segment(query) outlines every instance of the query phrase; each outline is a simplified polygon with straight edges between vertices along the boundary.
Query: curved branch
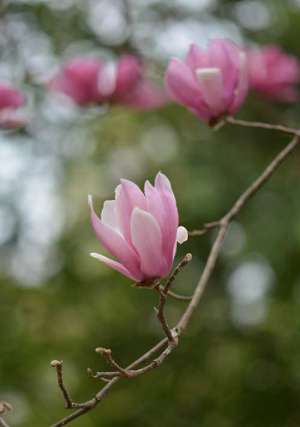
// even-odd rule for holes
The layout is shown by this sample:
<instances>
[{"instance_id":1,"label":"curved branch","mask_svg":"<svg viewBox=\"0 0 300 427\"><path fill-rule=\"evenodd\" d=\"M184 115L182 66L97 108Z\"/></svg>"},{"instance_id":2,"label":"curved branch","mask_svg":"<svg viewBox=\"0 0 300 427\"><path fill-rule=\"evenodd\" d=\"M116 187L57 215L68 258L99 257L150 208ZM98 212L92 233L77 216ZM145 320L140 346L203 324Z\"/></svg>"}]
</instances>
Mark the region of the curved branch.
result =
<instances>
[{"instance_id":1,"label":"curved branch","mask_svg":"<svg viewBox=\"0 0 300 427\"><path fill-rule=\"evenodd\" d=\"M281 164L296 147L299 143L299 131L292 131L288 128L270 125L271 127L260 126L267 128L280 130L284 132L296 134L292 140L273 160L262 173L236 201L228 212L221 220L214 223L219 230L208 257L206 263L191 300L176 326L173 330L179 337L185 330L196 308L207 285L213 271L222 246L222 244L228 228L232 220L241 210L246 203L268 180L278 168ZM56 423L51 427L61 427L78 418L98 405L107 394L114 384L120 380L120 376L115 376L96 394L94 398L81 404L81 407L71 414ZM150 358L164 347L168 342L168 338L164 338L155 346L126 368L127 372L137 367ZM146 366L135 371L141 375L162 364L167 357L174 349L170 347L170 343L157 359L155 359Z\"/></svg>"}]
</instances>

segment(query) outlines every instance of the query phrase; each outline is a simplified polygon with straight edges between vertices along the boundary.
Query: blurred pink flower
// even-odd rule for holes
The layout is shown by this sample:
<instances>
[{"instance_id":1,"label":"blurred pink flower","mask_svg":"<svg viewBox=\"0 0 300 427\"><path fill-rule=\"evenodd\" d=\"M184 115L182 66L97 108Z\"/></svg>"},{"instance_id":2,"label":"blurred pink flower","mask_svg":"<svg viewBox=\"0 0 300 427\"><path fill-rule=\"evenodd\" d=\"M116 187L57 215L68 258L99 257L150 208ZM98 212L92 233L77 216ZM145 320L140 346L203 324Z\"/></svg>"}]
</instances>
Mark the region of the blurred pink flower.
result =
<instances>
[{"instance_id":1,"label":"blurred pink flower","mask_svg":"<svg viewBox=\"0 0 300 427\"><path fill-rule=\"evenodd\" d=\"M246 55L243 50L231 41L224 39L216 39L209 42L207 49L203 50L194 44L190 48L184 62L175 58L170 61L166 72L165 81L167 90L171 97L177 102L184 105L191 111L210 125L214 125L219 120L223 117L229 114L231 115L237 112L244 100L248 91L248 77L246 59Z\"/></svg>"},{"instance_id":2,"label":"blurred pink flower","mask_svg":"<svg viewBox=\"0 0 300 427\"><path fill-rule=\"evenodd\" d=\"M292 102L298 99L298 94L294 85L299 82L300 74L300 63L296 58L286 54L278 46L266 46L260 49L252 50L248 50L249 77L250 83L250 87L272 99L281 101Z\"/></svg>"},{"instance_id":3,"label":"blurred pink flower","mask_svg":"<svg viewBox=\"0 0 300 427\"><path fill-rule=\"evenodd\" d=\"M188 236L187 230L179 224L178 212L175 198L168 178L159 172L156 177L154 186L146 180L143 193L137 185L128 180L122 179L115 191L115 200L105 200L100 219L96 214L94 210L91 196L89 196L89 204L91 211L91 220L96 236L104 247L116 260L111 259L97 253L91 253L92 256L136 282L143 282L166 276L171 270L176 251L177 243L182 243L187 240Z\"/></svg>"},{"instance_id":4,"label":"blurred pink flower","mask_svg":"<svg viewBox=\"0 0 300 427\"><path fill-rule=\"evenodd\" d=\"M81 57L73 59L66 63L61 71L51 80L49 85L51 89L64 93L71 98L77 104L83 106L94 104L108 103L117 104L123 104L142 109L148 109L158 107L167 101L161 90L160 90L144 78L144 69L142 64L134 55L122 55L117 63L106 63L97 58L93 58Z\"/></svg>"},{"instance_id":5,"label":"blurred pink flower","mask_svg":"<svg viewBox=\"0 0 300 427\"><path fill-rule=\"evenodd\" d=\"M18 112L16 110L24 104L25 99L22 93L11 85L7 83L0 83L0 128L10 129L22 127L26 124L26 118Z\"/></svg>"}]
</instances>

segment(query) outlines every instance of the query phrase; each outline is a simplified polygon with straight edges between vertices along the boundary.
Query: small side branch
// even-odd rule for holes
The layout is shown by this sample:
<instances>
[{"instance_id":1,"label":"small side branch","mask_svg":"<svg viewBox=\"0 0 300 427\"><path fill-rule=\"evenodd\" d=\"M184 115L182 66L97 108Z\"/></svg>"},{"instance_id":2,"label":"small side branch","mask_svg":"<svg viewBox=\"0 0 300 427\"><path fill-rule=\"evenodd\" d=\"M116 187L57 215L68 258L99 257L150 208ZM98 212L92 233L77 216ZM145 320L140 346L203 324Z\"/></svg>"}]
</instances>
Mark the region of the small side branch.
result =
<instances>
[{"instance_id":1,"label":"small side branch","mask_svg":"<svg viewBox=\"0 0 300 427\"><path fill-rule=\"evenodd\" d=\"M63 376L63 361L53 360L50 364L50 366L56 369L57 381L57 383L62 393L64 400L64 405L66 409L71 409L76 408L81 406L81 405L74 402L73 402L67 389L64 383Z\"/></svg>"},{"instance_id":2,"label":"small side branch","mask_svg":"<svg viewBox=\"0 0 300 427\"><path fill-rule=\"evenodd\" d=\"M226 122L233 125L243 126L244 127L259 128L269 130L279 131L290 135L294 135L300 137L300 130L298 129L292 128L279 124L272 124L261 122L255 122L243 120L236 119L233 117L226 117Z\"/></svg>"},{"instance_id":3,"label":"small side branch","mask_svg":"<svg viewBox=\"0 0 300 427\"><path fill-rule=\"evenodd\" d=\"M201 236L205 234L210 230L217 228L220 226L220 221L216 221L212 222L204 224L202 228L200 229L189 231L189 236L192 237Z\"/></svg>"},{"instance_id":4,"label":"small side branch","mask_svg":"<svg viewBox=\"0 0 300 427\"><path fill-rule=\"evenodd\" d=\"M0 416L0 427L9 427L9 426L5 420Z\"/></svg>"},{"instance_id":5,"label":"small side branch","mask_svg":"<svg viewBox=\"0 0 300 427\"><path fill-rule=\"evenodd\" d=\"M128 377L130 376L127 370L119 365L113 358L112 355L112 350L107 348L99 347L94 350L99 354L104 357L107 362L116 370L118 375L116 376L121 376ZM103 375L106 376L108 375ZM117 375L112 375L115 376Z\"/></svg>"},{"instance_id":6,"label":"small side branch","mask_svg":"<svg viewBox=\"0 0 300 427\"><path fill-rule=\"evenodd\" d=\"M172 343L172 345L178 345L178 338L176 333L170 329L164 311L168 295L171 287L174 282L176 277L179 273L192 259L192 255L188 252L182 259L176 267L164 286L159 285L155 288L159 294L159 303L156 309L156 314L164 332L168 339L169 343Z\"/></svg>"}]
</instances>

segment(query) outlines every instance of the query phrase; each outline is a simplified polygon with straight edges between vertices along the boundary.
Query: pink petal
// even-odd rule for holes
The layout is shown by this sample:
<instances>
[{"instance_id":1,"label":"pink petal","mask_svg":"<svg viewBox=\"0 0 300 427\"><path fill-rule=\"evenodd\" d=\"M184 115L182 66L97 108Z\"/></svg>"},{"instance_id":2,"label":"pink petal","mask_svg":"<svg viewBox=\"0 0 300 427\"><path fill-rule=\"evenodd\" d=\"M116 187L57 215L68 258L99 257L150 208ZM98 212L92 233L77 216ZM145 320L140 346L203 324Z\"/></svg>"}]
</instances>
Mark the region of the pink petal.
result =
<instances>
[{"instance_id":1,"label":"pink petal","mask_svg":"<svg viewBox=\"0 0 300 427\"><path fill-rule=\"evenodd\" d=\"M121 262L135 277L141 277L138 258L135 252L123 237L123 236L114 229L109 226L102 223L96 214L94 210L91 195L89 198L89 204L91 211L91 220L93 228L97 238L108 252L109 252Z\"/></svg>"},{"instance_id":2,"label":"pink petal","mask_svg":"<svg viewBox=\"0 0 300 427\"><path fill-rule=\"evenodd\" d=\"M204 99L211 111L212 115L216 117L221 114L226 110L226 105L224 102L224 90L222 77L221 70L217 68L201 68L196 70L196 73L200 86Z\"/></svg>"},{"instance_id":3,"label":"pink petal","mask_svg":"<svg viewBox=\"0 0 300 427\"><path fill-rule=\"evenodd\" d=\"M119 227L116 212L116 204L115 200L108 200L104 202L103 207L101 214L101 222L104 224L109 226L117 231L119 231Z\"/></svg>"},{"instance_id":4,"label":"pink petal","mask_svg":"<svg viewBox=\"0 0 300 427\"><path fill-rule=\"evenodd\" d=\"M170 182L166 176L160 172L157 175L155 181L155 188L159 191L161 200L161 207L164 213L163 220L163 224L161 227L162 231L163 245L163 252L169 266L171 268L173 261L173 248L176 241L176 236L179 220L177 206L175 197L172 190Z\"/></svg>"},{"instance_id":5,"label":"pink petal","mask_svg":"<svg viewBox=\"0 0 300 427\"><path fill-rule=\"evenodd\" d=\"M61 92L72 98L74 102L80 105L85 105L102 101L98 91L98 76L103 64L95 58L82 58L78 57L67 62L60 73L50 82L49 87L54 90Z\"/></svg>"},{"instance_id":6,"label":"pink petal","mask_svg":"<svg viewBox=\"0 0 300 427\"><path fill-rule=\"evenodd\" d=\"M163 229L165 218L165 213L162 204L160 193L149 181L146 181L144 187L145 195L147 203L147 211L151 213L157 221L160 226L162 232L163 234Z\"/></svg>"},{"instance_id":7,"label":"pink petal","mask_svg":"<svg viewBox=\"0 0 300 427\"><path fill-rule=\"evenodd\" d=\"M238 110L245 99L247 95L249 86L248 70L246 54L245 53L241 51L240 54L240 58L239 75L236 88L234 94L233 102L232 103L229 108L229 113L233 114Z\"/></svg>"},{"instance_id":8,"label":"pink petal","mask_svg":"<svg viewBox=\"0 0 300 427\"><path fill-rule=\"evenodd\" d=\"M210 66L211 66L207 52L206 52L201 49L195 44L193 43L190 47L185 61L188 66L194 71L198 68L206 68Z\"/></svg>"},{"instance_id":9,"label":"pink petal","mask_svg":"<svg viewBox=\"0 0 300 427\"><path fill-rule=\"evenodd\" d=\"M181 61L175 58L171 60L166 71L165 82L167 90L171 98L184 105L205 120L209 119L210 114L204 102L202 93L191 69Z\"/></svg>"},{"instance_id":10,"label":"pink petal","mask_svg":"<svg viewBox=\"0 0 300 427\"><path fill-rule=\"evenodd\" d=\"M239 65L240 61L239 58L240 48L230 40L224 39L215 39L210 42L208 46L208 50L210 57L210 66L218 68L221 70L223 79L223 87L224 99L227 104L232 102L233 93L235 89L237 83L239 70Z\"/></svg>"},{"instance_id":11,"label":"pink petal","mask_svg":"<svg viewBox=\"0 0 300 427\"><path fill-rule=\"evenodd\" d=\"M110 268L111 268L119 272L125 276L135 281L139 281L139 277L135 277L130 271L121 264L107 257L97 253L92 252L94 253L90 253L91 256L96 259L102 262Z\"/></svg>"},{"instance_id":12,"label":"pink petal","mask_svg":"<svg viewBox=\"0 0 300 427\"><path fill-rule=\"evenodd\" d=\"M29 119L29 117L13 109L8 108L6 109L0 110L0 128L9 129L18 129L23 127L28 123Z\"/></svg>"},{"instance_id":13,"label":"pink petal","mask_svg":"<svg viewBox=\"0 0 300 427\"><path fill-rule=\"evenodd\" d=\"M160 277L165 274L166 267L162 251L162 238L160 229L158 223L151 214L136 207L133 211L131 219L131 230L132 242L140 257L141 265L141 269L147 278L153 278Z\"/></svg>"},{"instance_id":14,"label":"pink petal","mask_svg":"<svg viewBox=\"0 0 300 427\"><path fill-rule=\"evenodd\" d=\"M170 181L167 176L162 173L163 172L158 172L155 178L155 187L159 190L164 191L168 191L172 193L173 195L173 192Z\"/></svg>"},{"instance_id":15,"label":"pink petal","mask_svg":"<svg viewBox=\"0 0 300 427\"><path fill-rule=\"evenodd\" d=\"M121 230L125 238L130 245L131 243L131 239L130 226L131 216L132 212L135 207L139 207L141 209L146 209L146 202L144 194L136 184L130 181L125 179L121 179L121 183L116 192L116 209L118 221Z\"/></svg>"},{"instance_id":16,"label":"pink petal","mask_svg":"<svg viewBox=\"0 0 300 427\"><path fill-rule=\"evenodd\" d=\"M116 92L116 96L127 94L134 89L141 77L142 73L142 64L137 58L132 55L123 55L120 59L118 64L117 71Z\"/></svg>"},{"instance_id":17,"label":"pink petal","mask_svg":"<svg viewBox=\"0 0 300 427\"><path fill-rule=\"evenodd\" d=\"M167 98L162 89L160 89L154 85L151 81L143 79L138 82L136 87L130 92L125 96L124 96L118 101L129 106L143 110L149 110L163 106L167 102Z\"/></svg>"},{"instance_id":18,"label":"pink petal","mask_svg":"<svg viewBox=\"0 0 300 427\"><path fill-rule=\"evenodd\" d=\"M15 88L9 84L1 83L0 86L0 109L8 108L12 108L15 109L23 105L25 100L23 95L22 92Z\"/></svg>"}]
</instances>

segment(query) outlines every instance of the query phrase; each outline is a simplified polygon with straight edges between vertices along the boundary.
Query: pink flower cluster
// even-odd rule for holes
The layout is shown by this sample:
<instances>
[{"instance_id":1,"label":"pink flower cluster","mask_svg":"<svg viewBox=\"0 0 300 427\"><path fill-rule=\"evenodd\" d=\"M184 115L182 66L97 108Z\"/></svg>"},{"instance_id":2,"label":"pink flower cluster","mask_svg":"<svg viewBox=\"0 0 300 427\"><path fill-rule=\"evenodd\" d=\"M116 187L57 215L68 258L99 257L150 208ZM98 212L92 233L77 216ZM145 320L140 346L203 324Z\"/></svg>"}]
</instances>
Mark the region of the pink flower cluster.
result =
<instances>
[{"instance_id":1,"label":"pink flower cluster","mask_svg":"<svg viewBox=\"0 0 300 427\"><path fill-rule=\"evenodd\" d=\"M243 49L228 39L216 39L209 42L206 50L192 44L184 61L175 58L170 61L165 74L165 87L170 99L186 107L197 116L212 126L227 116L235 114L243 103L249 90L252 89L274 100L289 102L299 99L296 85L300 79L300 65L297 59L285 53L276 46L266 46L260 49ZM78 57L67 61L60 71L52 78L48 85L50 89L63 93L71 98L77 105L84 106L107 103L124 105L144 110L160 107L167 102L166 94L145 77L145 66L135 55L124 54L114 63L107 63L95 57ZM11 128L25 125L25 118L15 112L24 102L24 98L20 91L6 84L0 84L0 127Z\"/></svg>"},{"instance_id":2,"label":"pink flower cluster","mask_svg":"<svg viewBox=\"0 0 300 427\"><path fill-rule=\"evenodd\" d=\"M23 126L26 122L25 117L18 112L16 110L24 104L24 97L22 93L11 85L7 83L0 83L0 128L9 129L18 128Z\"/></svg>"},{"instance_id":3,"label":"pink flower cluster","mask_svg":"<svg viewBox=\"0 0 300 427\"><path fill-rule=\"evenodd\" d=\"M137 185L130 181L122 179L115 191L115 200L105 201L100 218L96 214L94 210L91 196L89 196L89 203L91 211L91 220L93 228L98 239L104 247L116 260L111 259L97 253L91 253L92 256L136 282L144 282L166 276L171 270L176 252L177 243L182 243L187 240L188 236L187 230L179 224L178 212L175 198L168 178L160 172L156 177L154 186L146 180L143 193Z\"/></svg>"},{"instance_id":4,"label":"pink flower cluster","mask_svg":"<svg viewBox=\"0 0 300 427\"><path fill-rule=\"evenodd\" d=\"M144 68L142 63L134 55L122 55L117 63L106 63L95 57L79 57L66 62L63 68L52 80L49 85L53 90L61 92L67 95L77 104L83 106L94 104L110 103L113 104L122 104L143 109L149 109L159 107L165 103L166 98L162 92L149 80L144 77Z\"/></svg>"}]
</instances>

